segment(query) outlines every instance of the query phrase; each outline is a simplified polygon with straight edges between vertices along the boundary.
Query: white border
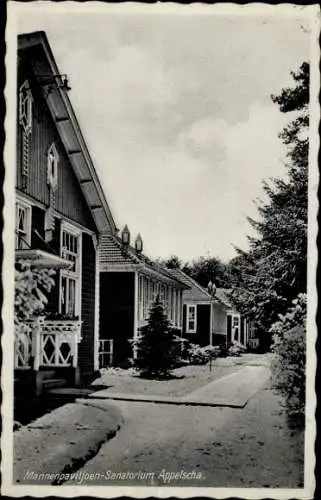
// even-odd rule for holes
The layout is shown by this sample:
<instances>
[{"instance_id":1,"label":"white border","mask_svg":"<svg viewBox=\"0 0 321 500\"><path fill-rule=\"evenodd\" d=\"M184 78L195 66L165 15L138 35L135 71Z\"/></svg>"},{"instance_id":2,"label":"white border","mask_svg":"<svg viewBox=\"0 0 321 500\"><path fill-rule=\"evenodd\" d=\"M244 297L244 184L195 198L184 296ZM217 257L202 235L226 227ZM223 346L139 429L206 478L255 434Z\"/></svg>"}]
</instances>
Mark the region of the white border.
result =
<instances>
[{"instance_id":1,"label":"white border","mask_svg":"<svg viewBox=\"0 0 321 500\"><path fill-rule=\"evenodd\" d=\"M318 138L318 126L319 114L318 93L320 82L317 62L319 58L318 40L320 29L320 12L317 4L306 7L296 5L297 9L307 8L311 17L311 60L315 62L311 66L311 102L309 176L309 221L308 256L308 299L307 386L305 459L305 487L300 489L240 488L230 488L132 487L62 486L56 487L44 486L12 485L12 451L13 437L11 429L12 417L13 383L12 377L13 369L12 341L14 281L13 277L14 261L14 235L12 229L12 221L15 217L14 204L7 201L15 199L16 105L16 88L17 12L22 10L31 12L33 8L44 9L62 13L69 9L85 12L120 12L133 13L151 10L158 15L177 13L181 15L192 15L196 12L203 15L213 13L220 15L256 16L261 13L273 16L277 15L295 16L298 10L288 11L288 5L251 4L244 6L229 4L204 5L200 4L183 5L167 4L142 5L133 3L115 4L103 4L94 2L79 4L68 2L57 4L42 2L22 4L11 1L8 5L7 29L6 33L7 51L6 57L7 81L5 92L8 113L5 120L6 134L6 142L4 155L6 170L4 185L5 202L4 211L4 260L2 268L2 277L6 292L4 296L2 314L4 322L4 334L2 338L2 348L4 352L2 371L4 392L2 406L3 430L1 441L3 454L2 461L3 493L16 497L30 495L37 498L51 495L69 497L88 495L103 498L111 498L126 495L139 498L145 498L151 496L162 498L173 496L180 498L205 496L219 498L234 497L254 499L266 498L277 499L299 498L308 499L313 496L315 483L314 476L315 457L314 452L316 398L314 388L314 381L316 365L315 345L316 337L316 325L315 318L317 302L316 281L317 250L316 246L318 205L316 195L319 179L317 158L319 145Z\"/></svg>"}]
</instances>

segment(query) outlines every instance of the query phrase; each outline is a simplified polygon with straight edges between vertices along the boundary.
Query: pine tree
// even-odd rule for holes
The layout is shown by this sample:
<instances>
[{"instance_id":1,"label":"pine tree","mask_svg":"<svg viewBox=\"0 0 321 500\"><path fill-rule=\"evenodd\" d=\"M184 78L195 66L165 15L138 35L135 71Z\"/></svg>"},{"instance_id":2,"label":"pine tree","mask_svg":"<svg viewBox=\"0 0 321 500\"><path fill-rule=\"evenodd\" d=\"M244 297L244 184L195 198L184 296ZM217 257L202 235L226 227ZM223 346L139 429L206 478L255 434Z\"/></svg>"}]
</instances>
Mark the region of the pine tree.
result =
<instances>
[{"instance_id":1,"label":"pine tree","mask_svg":"<svg viewBox=\"0 0 321 500\"><path fill-rule=\"evenodd\" d=\"M165 315L162 303L160 302L159 295L156 299L151 308L147 324L141 328L141 335L136 345L137 351L136 365L139 369L142 375L152 377L168 376L170 372L176 365L178 354L177 344L175 337L177 333L176 329L172 327Z\"/></svg>"}]
</instances>

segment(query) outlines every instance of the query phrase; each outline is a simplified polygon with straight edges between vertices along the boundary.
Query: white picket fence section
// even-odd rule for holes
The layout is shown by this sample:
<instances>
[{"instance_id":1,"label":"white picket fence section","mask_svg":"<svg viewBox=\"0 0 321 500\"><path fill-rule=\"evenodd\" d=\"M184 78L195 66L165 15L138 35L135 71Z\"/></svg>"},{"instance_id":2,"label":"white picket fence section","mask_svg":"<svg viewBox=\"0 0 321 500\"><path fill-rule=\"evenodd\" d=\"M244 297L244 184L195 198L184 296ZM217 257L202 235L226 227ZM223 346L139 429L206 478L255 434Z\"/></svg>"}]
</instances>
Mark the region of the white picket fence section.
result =
<instances>
[{"instance_id":1,"label":"white picket fence section","mask_svg":"<svg viewBox=\"0 0 321 500\"><path fill-rule=\"evenodd\" d=\"M252 349L257 349L259 346L259 339L257 338L249 338L248 341L248 347L250 347Z\"/></svg>"},{"instance_id":2,"label":"white picket fence section","mask_svg":"<svg viewBox=\"0 0 321 500\"><path fill-rule=\"evenodd\" d=\"M78 345L81 339L81 321L75 320L47 320L39 318L32 323L28 322L29 332L16 334L15 343L15 369L32 368L38 371L40 367L64 367L71 366L76 367L78 363Z\"/></svg>"}]
</instances>

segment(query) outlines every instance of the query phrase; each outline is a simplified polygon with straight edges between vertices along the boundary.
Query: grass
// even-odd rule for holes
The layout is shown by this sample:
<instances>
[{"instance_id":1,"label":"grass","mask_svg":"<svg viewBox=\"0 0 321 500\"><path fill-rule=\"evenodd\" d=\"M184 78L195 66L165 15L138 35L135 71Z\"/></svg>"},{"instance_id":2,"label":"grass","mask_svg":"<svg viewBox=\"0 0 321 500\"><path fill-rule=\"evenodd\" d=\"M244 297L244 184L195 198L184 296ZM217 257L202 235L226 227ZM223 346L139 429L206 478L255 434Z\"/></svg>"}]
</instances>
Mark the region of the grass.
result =
<instances>
[{"instance_id":1,"label":"grass","mask_svg":"<svg viewBox=\"0 0 321 500\"><path fill-rule=\"evenodd\" d=\"M103 387L108 388L111 393L140 394L145 394L164 396L181 397L211 382L231 373L239 370L242 366L235 364L231 364L222 366L218 365L214 362L212 366L212 370L210 370L208 365L189 365L172 370L172 376L161 379L151 379L141 377L138 372L132 369L126 370L119 368L107 368L101 370L101 377L95 380L91 387L94 389L97 385L97 390Z\"/></svg>"}]
</instances>

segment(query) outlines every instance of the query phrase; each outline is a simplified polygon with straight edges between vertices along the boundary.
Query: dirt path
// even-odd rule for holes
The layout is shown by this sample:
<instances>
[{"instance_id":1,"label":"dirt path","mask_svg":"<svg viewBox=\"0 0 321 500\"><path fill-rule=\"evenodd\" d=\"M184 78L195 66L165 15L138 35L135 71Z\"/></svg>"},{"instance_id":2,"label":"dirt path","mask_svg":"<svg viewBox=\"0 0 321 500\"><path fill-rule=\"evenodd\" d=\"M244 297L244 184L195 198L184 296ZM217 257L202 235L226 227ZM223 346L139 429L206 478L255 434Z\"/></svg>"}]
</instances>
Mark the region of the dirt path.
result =
<instances>
[{"instance_id":1,"label":"dirt path","mask_svg":"<svg viewBox=\"0 0 321 500\"><path fill-rule=\"evenodd\" d=\"M285 415L280 406L279 396L275 395L266 382L251 399L244 409L226 408L182 407L149 403L123 402L113 403L122 411L125 421L123 428L115 438L103 446L97 456L88 462L80 471L77 480L85 484L93 484L89 479L89 474L95 474L94 484L115 485L153 485L182 486L298 488L302 486L303 474L303 445L302 434L292 431L287 428ZM168 473L176 473L176 477L169 478Z\"/></svg>"}]
</instances>

